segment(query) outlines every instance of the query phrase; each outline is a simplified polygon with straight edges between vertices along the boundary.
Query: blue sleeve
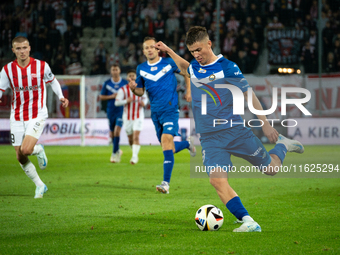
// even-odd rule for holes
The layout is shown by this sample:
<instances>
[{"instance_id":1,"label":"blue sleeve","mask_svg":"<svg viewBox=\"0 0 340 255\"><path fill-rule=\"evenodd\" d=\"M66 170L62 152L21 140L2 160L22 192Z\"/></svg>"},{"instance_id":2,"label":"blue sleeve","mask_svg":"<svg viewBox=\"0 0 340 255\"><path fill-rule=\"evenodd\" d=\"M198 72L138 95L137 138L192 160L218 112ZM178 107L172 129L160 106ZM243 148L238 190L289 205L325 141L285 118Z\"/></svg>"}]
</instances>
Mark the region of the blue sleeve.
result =
<instances>
[{"instance_id":1,"label":"blue sleeve","mask_svg":"<svg viewBox=\"0 0 340 255\"><path fill-rule=\"evenodd\" d=\"M239 68L235 63L231 61L227 62L228 61L222 61L221 63L223 70L225 76L226 82L234 85L241 89L242 92L246 92L247 90L250 86Z\"/></svg>"},{"instance_id":2,"label":"blue sleeve","mask_svg":"<svg viewBox=\"0 0 340 255\"><path fill-rule=\"evenodd\" d=\"M144 81L141 75L140 76L140 72L141 68L139 64L137 67L136 73L137 75L136 81L135 81L137 84L137 88L143 88L144 86Z\"/></svg>"},{"instance_id":3,"label":"blue sleeve","mask_svg":"<svg viewBox=\"0 0 340 255\"><path fill-rule=\"evenodd\" d=\"M172 58L166 58L166 59L172 67L173 72L180 73L181 72L179 68L178 68L176 64Z\"/></svg>"},{"instance_id":4,"label":"blue sleeve","mask_svg":"<svg viewBox=\"0 0 340 255\"><path fill-rule=\"evenodd\" d=\"M107 95L107 91L106 86L107 82L105 81L104 83L100 94L103 95Z\"/></svg>"}]
</instances>

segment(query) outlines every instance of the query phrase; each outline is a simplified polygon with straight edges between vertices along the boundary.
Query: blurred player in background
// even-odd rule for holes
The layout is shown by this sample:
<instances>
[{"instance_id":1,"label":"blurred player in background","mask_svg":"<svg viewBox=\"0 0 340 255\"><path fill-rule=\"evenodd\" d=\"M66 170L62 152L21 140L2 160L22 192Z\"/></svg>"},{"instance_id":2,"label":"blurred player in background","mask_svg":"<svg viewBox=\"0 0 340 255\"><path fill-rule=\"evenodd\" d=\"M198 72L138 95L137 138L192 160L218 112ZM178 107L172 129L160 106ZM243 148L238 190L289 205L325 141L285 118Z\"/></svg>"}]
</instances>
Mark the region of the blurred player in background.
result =
<instances>
[{"instance_id":1,"label":"blurred player in background","mask_svg":"<svg viewBox=\"0 0 340 255\"><path fill-rule=\"evenodd\" d=\"M140 148L139 137L141 131L143 127L144 117L144 108L148 101L147 97L146 90L141 98L132 93L132 92L128 84L119 89L116 97L115 106L120 106L124 105L123 123L126 133L128 136L129 143L132 149L132 157L130 160L130 164L138 164L138 156ZM127 79L132 81L136 80L136 70L130 70L127 74Z\"/></svg>"},{"instance_id":2,"label":"blurred player in background","mask_svg":"<svg viewBox=\"0 0 340 255\"><path fill-rule=\"evenodd\" d=\"M191 156L196 156L196 150L194 146L187 141L178 142L174 142L173 137L178 135L178 123L179 115L177 87L177 81L174 73L181 73L174 61L170 58L160 58L159 51L155 47L156 39L152 37L145 37L143 45L143 53L146 57L147 61L137 66L137 77L136 81L129 81L129 85L133 93L142 97L147 90L151 106L151 117L155 126L158 139L160 142L164 153L163 170L164 174L162 184L155 186L158 191L165 194L169 194L169 185L174 164L174 154L184 149L189 149ZM190 86L189 79L185 78L187 86L187 95L186 99L190 101Z\"/></svg>"},{"instance_id":3,"label":"blurred player in background","mask_svg":"<svg viewBox=\"0 0 340 255\"><path fill-rule=\"evenodd\" d=\"M162 42L156 44L157 49L167 52L181 70L191 80L192 106L197 133L200 133L200 140L202 148L203 165L208 166L220 166L228 169L232 166L231 155L243 158L269 175L276 175L275 167L281 166L287 152L303 153L304 149L300 142L288 139L278 133L270 124L265 115L256 115L263 122L262 130L271 143L277 142L275 147L268 152L258 138L252 133L251 129L242 125L242 116L233 114L233 98L229 89L221 88L221 84L232 84L240 89L247 101L249 85L238 66L221 55L216 56L211 49L212 43L205 28L196 26L189 29L186 36L186 44L188 49L195 58L190 64ZM216 190L221 200L232 214L243 224L238 228L234 229L234 232L261 232L261 227L249 215L237 194L229 185L227 173L219 170L209 172L210 182ZM205 97L207 104L204 115L202 111L202 100L209 90L216 94L222 103L217 108L211 97ZM253 91L252 98L254 109L262 110L262 106ZM214 119L229 119L227 124L213 126ZM230 125L231 120L237 125Z\"/></svg>"},{"instance_id":4,"label":"blurred player in background","mask_svg":"<svg viewBox=\"0 0 340 255\"><path fill-rule=\"evenodd\" d=\"M110 69L111 78L104 82L103 86L101 91L100 100L108 100L107 105L107 117L109 121L110 133L110 138L112 139L113 147L113 151L110 158L110 162L115 163L119 163L121 156L123 152L119 148L119 144L121 128L123 124L123 118L122 120L123 110L123 106L115 107L115 99L117 95L118 90L122 87L127 84L127 81L121 78L120 73L121 75L121 70L119 65L113 64Z\"/></svg>"},{"instance_id":5,"label":"blurred player in background","mask_svg":"<svg viewBox=\"0 0 340 255\"><path fill-rule=\"evenodd\" d=\"M39 176L33 163L29 160L28 156L33 155L37 156L39 166L43 171L47 166L48 161L42 144L36 144L43 131L45 122L48 117L48 113L46 105L46 85L50 84L54 92L58 97L63 107L67 107L69 102L63 95L59 82L55 78L55 77L47 63L30 57L30 52L31 48L28 39L19 35L12 40L12 52L16 55L16 59L3 67L0 78L0 99L5 90L10 87L13 93L12 107L10 118L11 136L12 144L15 148L17 159L25 173L36 185L35 198L43 198L44 193L48 190L47 186L43 183Z\"/></svg>"}]
</instances>

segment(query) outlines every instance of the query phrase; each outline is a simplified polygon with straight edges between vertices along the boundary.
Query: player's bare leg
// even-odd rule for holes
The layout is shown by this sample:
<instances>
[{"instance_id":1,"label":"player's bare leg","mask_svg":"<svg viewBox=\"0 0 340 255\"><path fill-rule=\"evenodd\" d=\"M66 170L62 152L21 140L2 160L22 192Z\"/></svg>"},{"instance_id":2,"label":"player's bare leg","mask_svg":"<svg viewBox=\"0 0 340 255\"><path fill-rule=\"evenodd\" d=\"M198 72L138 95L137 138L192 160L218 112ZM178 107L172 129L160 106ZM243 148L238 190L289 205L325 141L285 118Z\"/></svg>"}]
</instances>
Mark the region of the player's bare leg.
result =
<instances>
[{"instance_id":1,"label":"player's bare leg","mask_svg":"<svg viewBox=\"0 0 340 255\"><path fill-rule=\"evenodd\" d=\"M269 164L264 172L267 176L268 175L274 176L273 175L277 174L279 167L282 165L281 161L278 156L274 154L270 154L271 158L271 163Z\"/></svg>"},{"instance_id":2,"label":"player's bare leg","mask_svg":"<svg viewBox=\"0 0 340 255\"><path fill-rule=\"evenodd\" d=\"M139 139L140 131L136 130L135 130L131 136L133 136L132 147L132 157L130 161L131 164L137 164L138 162L138 156L139 152L141 145L140 147Z\"/></svg>"},{"instance_id":3,"label":"player's bare leg","mask_svg":"<svg viewBox=\"0 0 340 255\"><path fill-rule=\"evenodd\" d=\"M39 144L36 144L38 140L38 139L29 135L26 135L24 139L20 148L20 150L22 154L27 156L32 155L36 155L38 160L38 162L40 169L44 170L47 166L48 160L45 153L43 145Z\"/></svg>"},{"instance_id":4,"label":"player's bare leg","mask_svg":"<svg viewBox=\"0 0 340 255\"><path fill-rule=\"evenodd\" d=\"M228 209L239 221L243 223L239 228L234 229L234 232L261 232L261 228L258 223L253 220L249 215L247 211L244 207L240 199L235 191L231 187L228 182L227 172L223 172L221 168L217 168L217 171L213 172L210 172L210 182L215 189L222 202L225 204Z\"/></svg>"},{"instance_id":5,"label":"player's bare leg","mask_svg":"<svg viewBox=\"0 0 340 255\"><path fill-rule=\"evenodd\" d=\"M30 155L33 153L36 146L37 139L31 136L27 135L26 135L21 146L14 146L16 153L17 158L22 168L27 176L35 183L36 187L35 196L34 198L42 198L44 193L48 190L46 185L42 182L37 172L35 167L28 157Z\"/></svg>"},{"instance_id":6,"label":"player's bare leg","mask_svg":"<svg viewBox=\"0 0 340 255\"><path fill-rule=\"evenodd\" d=\"M227 173L218 173L216 172L212 173L211 171L210 176L210 183L215 189L222 202L225 204L230 200L236 196L237 196L237 194L231 187L228 182Z\"/></svg>"},{"instance_id":7,"label":"player's bare leg","mask_svg":"<svg viewBox=\"0 0 340 255\"><path fill-rule=\"evenodd\" d=\"M131 135L128 135L128 141L130 146L132 147L133 143L133 134L129 134Z\"/></svg>"}]
</instances>

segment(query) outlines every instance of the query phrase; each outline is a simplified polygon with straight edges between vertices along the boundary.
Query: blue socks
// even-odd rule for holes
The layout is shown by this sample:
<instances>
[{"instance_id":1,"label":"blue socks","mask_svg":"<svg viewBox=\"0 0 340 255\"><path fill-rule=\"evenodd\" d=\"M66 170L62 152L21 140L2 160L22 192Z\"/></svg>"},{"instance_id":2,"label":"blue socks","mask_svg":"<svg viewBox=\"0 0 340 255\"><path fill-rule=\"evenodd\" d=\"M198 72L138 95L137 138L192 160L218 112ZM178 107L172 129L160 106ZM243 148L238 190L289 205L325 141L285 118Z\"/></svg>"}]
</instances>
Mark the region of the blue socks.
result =
<instances>
[{"instance_id":1,"label":"blue socks","mask_svg":"<svg viewBox=\"0 0 340 255\"><path fill-rule=\"evenodd\" d=\"M170 183L171 176L174 164L174 154L173 150L165 150L167 151L163 151L164 158L163 167L164 173L163 177L163 181ZM189 144L190 145L188 141L184 141L180 142L174 142L175 148L175 153L176 153L184 149L189 148Z\"/></svg>"},{"instance_id":2,"label":"blue socks","mask_svg":"<svg viewBox=\"0 0 340 255\"><path fill-rule=\"evenodd\" d=\"M113 140L113 153L116 153L119 149L119 143L120 137L114 137Z\"/></svg>"},{"instance_id":3,"label":"blue socks","mask_svg":"<svg viewBox=\"0 0 340 255\"><path fill-rule=\"evenodd\" d=\"M163 151L164 158L163 169L164 171L163 180L169 183L170 183L171 176L174 163L174 157L173 150L165 150L167 151Z\"/></svg>"},{"instance_id":4,"label":"blue socks","mask_svg":"<svg viewBox=\"0 0 340 255\"><path fill-rule=\"evenodd\" d=\"M227 208L237 219L242 220L243 217L245 216L249 216L248 212L247 211L243 205L239 197L237 196L227 202L226 206Z\"/></svg>"},{"instance_id":5,"label":"blue socks","mask_svg":"<svg viewBox=\"0 0 340 255\"><path fill-rule=\"evenodd\" d=\"M175 153L176 153L184 149L189 148L189 144L190 145L188 141L184 141L180 142L174 142L175 148Z\"/></svg>"},{"instance_id":6,"label":"blue socks","mask_svg":"<svg viewBox=\"0 0 340 255\"><path fill-rule=\"evenodd\" d=\"M272 154L273 154L278 156L281 161L281 164L283 164L283 161L286 155L287 151L286 145L278 143L280 144L276 144L274 148L267 153Z\"/></svg>"}]
</instances>

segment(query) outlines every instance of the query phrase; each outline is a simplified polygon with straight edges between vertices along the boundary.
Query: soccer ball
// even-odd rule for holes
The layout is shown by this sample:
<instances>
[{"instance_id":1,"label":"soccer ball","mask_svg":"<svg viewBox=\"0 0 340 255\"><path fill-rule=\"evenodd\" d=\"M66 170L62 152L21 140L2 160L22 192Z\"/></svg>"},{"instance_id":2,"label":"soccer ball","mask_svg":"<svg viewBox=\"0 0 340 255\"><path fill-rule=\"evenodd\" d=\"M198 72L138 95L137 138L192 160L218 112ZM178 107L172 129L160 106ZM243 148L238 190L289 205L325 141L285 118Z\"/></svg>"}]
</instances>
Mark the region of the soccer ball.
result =
<instances>
[{"instance_id":1,"label":"soccer ball","mask_svg":"<svg viewBox=\"0 0 340 255\"><path fill-rule=\"evenodd\" d=\"M205 231L214 231L219 229L223 224L224 219L222 211L217 207L213 205L204 205L198 209L195 216L195 220L196 224L200 230Z\"/></svg>"}]
</instances>

